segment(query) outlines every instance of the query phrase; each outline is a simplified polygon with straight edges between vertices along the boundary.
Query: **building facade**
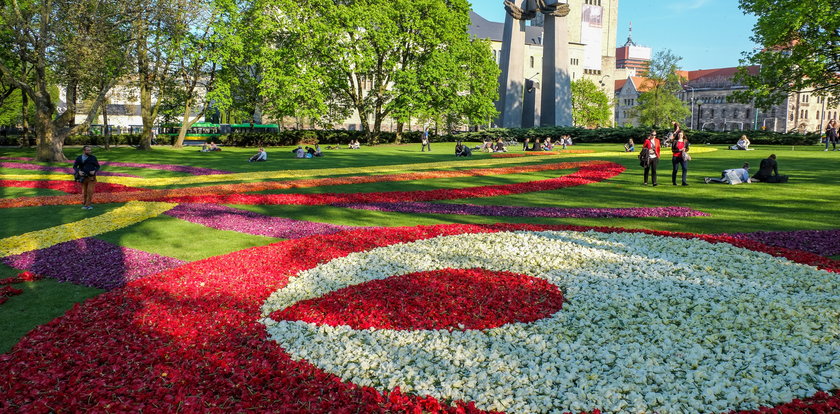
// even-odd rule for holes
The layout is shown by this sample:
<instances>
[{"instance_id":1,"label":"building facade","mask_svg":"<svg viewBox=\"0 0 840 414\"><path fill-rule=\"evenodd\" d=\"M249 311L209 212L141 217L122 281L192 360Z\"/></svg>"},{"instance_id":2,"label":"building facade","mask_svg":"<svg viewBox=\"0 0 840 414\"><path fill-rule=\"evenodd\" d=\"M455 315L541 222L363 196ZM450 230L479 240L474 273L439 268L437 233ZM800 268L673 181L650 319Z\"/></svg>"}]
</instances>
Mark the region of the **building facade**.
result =
<instances>
[{"instance_id":1,"label":"building facade","mask_svg":"<svg viewBox=\"0 0 840 414\"><path fill-rule=\"evenodd\" d=\"M738 70L737 66L726 68L679 72L685 81L683 90L679 97L691 110L691 115L682 121L687 128L717 131L762 130L784 133L789 132L816 132L824 130L826 122L831 119L837 119L840 107L830 106L825 98L816 96L810 91L793 92L781 103L765 110L757 108L752 104L737 103L732 100L733 93L747 89L733 80ZM639 126L635 112L639 94L643 91L644 78L629 77L623 81L616 82L615 87L616 104L615 117L617 125ZM749 73L756 73L760 70L758 66L751 66L746 68Z\"/></svg>"},{"instance_id":2,"label":"building facade","mask_svg":"<svg viewBox=\"0 0 840 414\"><path fill-rule=\"evenodd\" d=\"M569 42L569 74L572 81L583 78L590 79L609 96L613 91L614 82L617 76L624 77L627 72L616 72L616 37L618 13L618 0L570 0L568 3L571 10L568 16ZM538 13L537 18L533 19L526 28L524 63L524 73L526 89L525 100L534 99L539 103L539 99L529 95L539 93L540 82L543 63L543 38L542 15ZM469 31L472 36L490 40L496 64L500 64L504 23L489 21L472 11ZM536 113L533 125L540 125L540 114ZM527 121L522 126L530 126Z\"/></svg>"}]
</instances>

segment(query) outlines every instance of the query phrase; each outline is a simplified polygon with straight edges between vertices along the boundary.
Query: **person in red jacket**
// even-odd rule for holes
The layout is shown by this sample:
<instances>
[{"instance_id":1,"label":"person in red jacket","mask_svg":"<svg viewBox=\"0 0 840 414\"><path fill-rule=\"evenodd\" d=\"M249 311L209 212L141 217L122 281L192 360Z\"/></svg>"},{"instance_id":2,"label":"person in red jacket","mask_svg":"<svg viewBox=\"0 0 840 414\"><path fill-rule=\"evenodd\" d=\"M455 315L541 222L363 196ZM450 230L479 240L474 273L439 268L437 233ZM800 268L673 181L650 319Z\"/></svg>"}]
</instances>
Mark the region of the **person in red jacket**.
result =
<instances>
[{"instance_id":1,"label":"person in red jacket","mask_svg":"<svg viewBox=\"0 0 840 414\"><path fill-rule=\"evenodd\" d=\"M657 168L660 157L660 142L657 138L657 133L654 129L644 142L644 148L649 150L649 154L650 160L644 170L644 185L648 185L648 178L650 173L652 185L657 187Z\"/></svg>"}]
</instances>

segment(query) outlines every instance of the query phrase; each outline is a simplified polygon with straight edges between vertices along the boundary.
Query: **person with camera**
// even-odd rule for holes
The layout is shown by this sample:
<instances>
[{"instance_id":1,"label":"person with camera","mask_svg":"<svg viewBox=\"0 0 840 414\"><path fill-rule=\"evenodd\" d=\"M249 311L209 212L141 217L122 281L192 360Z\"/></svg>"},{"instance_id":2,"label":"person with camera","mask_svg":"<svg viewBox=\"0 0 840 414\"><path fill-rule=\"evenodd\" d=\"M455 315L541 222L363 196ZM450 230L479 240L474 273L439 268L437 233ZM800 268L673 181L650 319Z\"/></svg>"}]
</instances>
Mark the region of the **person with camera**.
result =
<instances>
[{"instance_id":1,"label":"person with camera","mask_svg":"<svg viewBox=\"0 0 840 414\"><path fill-rule=\"evenodd\" d=\"M82 187L83 203L82 209L92 210L92 199L94 192L97 171L101 168L97 158L92 154L92 150L90 146L83 146L83 153L76 158L73 168L75 180L80 183Z\"/></svg>"}]
</instances>

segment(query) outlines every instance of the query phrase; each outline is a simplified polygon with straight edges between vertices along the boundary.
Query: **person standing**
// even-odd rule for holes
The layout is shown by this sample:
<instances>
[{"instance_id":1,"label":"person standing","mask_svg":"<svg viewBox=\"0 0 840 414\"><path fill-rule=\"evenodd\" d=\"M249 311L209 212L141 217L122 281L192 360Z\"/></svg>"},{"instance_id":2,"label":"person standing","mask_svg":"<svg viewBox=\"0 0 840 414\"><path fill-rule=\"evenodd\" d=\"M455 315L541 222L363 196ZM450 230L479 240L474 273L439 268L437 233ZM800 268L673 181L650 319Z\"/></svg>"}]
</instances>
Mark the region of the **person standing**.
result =
<instances>
[{"instance_id":1,"label":"person standing","mask_svg":"<svg viewBox=\"0 0 840 414\"><path fill-rule=\"evenodd\" d=\"M652 186L657 186L657 168L660 156L661 143L656 137L657 133L654 129L645 141L643 147L648 150L649 161L645 167L644 172L644 185L648 185L648 178L650 174Z\"/></svg>"},{"instance_id":2,"label":"person standing","mask_svg":"<svg viewBox=\"0 0 840 414\"><path fill-rule=\"evenodd\" d=\"M836 121L832 119L828 123L826 127L826 145L824 151L828 151L829 143L833 144L833 151L837 151L836 144L838 140L838 132L837 128Z\"/></svg>"},{"instance_id":3,"label":"person standing","mask_svg":"<svg viewBox=\"0 0 840 414\"><path fill-rule=\"evenodd\" d=\"M430 153L432 151L431 150L428 133L428 129L424 128L424 129L421 140L421 152L424 152L427 147Z\"/></svg>"},{"instance_id":4,"label":"person standing","mask_svg":"<svg viewBox=\"0 0 840 414\"><path fill-rule=\"evenodd\" d=\"M687 179L687 165L689 158L688 154L690 147L688 140L686 139L683 131L678 131L671 146L672 154L672 163L673 167L672 174L672 184L676 186L677 184L676 178L679 165L682 169L682 186L688 186Z\"/></svg>"},{"instance_id":5,"label":"person standing","mask_svg":"<svg viewBox=\"0 0 840 414\"><path fill-rule=\"evenodd\" d=\"M94 192L96 177L96 173L100 168L97 158L92 154L92 150L90 146L83 146L83 153L76 158L73 168L76 181L80 182L82 187L83 201L83 205L82 209L88 210L92 209L92 199Z\"/></svg>"}]
</instances>

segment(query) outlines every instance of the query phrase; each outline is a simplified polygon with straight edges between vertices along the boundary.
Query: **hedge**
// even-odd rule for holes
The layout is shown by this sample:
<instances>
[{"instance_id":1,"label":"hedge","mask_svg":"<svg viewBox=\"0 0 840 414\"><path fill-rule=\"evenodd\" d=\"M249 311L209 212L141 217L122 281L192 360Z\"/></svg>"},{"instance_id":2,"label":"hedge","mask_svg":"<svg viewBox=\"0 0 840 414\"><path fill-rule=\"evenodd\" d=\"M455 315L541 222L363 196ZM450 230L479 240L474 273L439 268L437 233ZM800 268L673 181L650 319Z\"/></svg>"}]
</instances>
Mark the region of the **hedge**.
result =
<instances>
[{"instance_id":1,"label":"hedge","mask_svg":"<svg viewBox=\"0 0 840 414\"><path fill-rule=\"evenodd\" d=\"M506 129L500 128L474 132L462 133L445 137L446 141L462 140L467 141L478 141L501 138L508 140L522 141L527 138L532 140L536 138L542 139L549 138L556 140L561 136L567 134L577 143L626 143L631 137L637 142L642 142L650 131L650 128L636 127L626 127L591 129L568 127L544 127L528 129ZM686 130L686 135L690 142L699 143L734 145L742 135L747 135L752 144L769 145L810 145L820 142L820 134L785 134L763 131L735 131L723 132ZM659 137L665 136L666 130L660 130Z\"/></svg>"},{"instance_id":2,"label":"hedge","mask_svg":"<svg viewBox=\"0 0 840 414\"><path fill-rule=\"evenodd\" d=\"M459 140L476 142L488 139L494 140L498 139L522 141L527 138L532 140L550 138L554 140L565 134L570 135L576 143L623 143L632 138L638 143L642 142L649 132L649 128L629 127L590 129L570 127L544 127L527 129L489 129L476 132L466 132L449 135L430 135L432 142L453 142ZM318 143L322 145L346 145L355 140L363 144L369 144L366 134L361 131L335 130L285 130L272 133L236 133L211 139L218 144L239 147L311 145ZM753 144L766 145L812 145L820 142L820 134L785 134L763 131L739 131L723 132L686 130L686 136L693 143L734 145L742 134L747 135ZM64 145L104 145L106 137L97 135L78 135L69 137ZM120 134L111 136L110 145L139 145L141 136L137 134ZM419 131L403 132L401 143L419 143L423 133ZM379 143L392 143L396 141L396 134L392 132L381 132L379 138ZM18 146L18 136L0 137L0 146ZM162 143L162 137L158 137L158 145L172 145L177 137L173 136ZM664 130L659 135L664 137Z\"/></svg>"}]
</instances>

